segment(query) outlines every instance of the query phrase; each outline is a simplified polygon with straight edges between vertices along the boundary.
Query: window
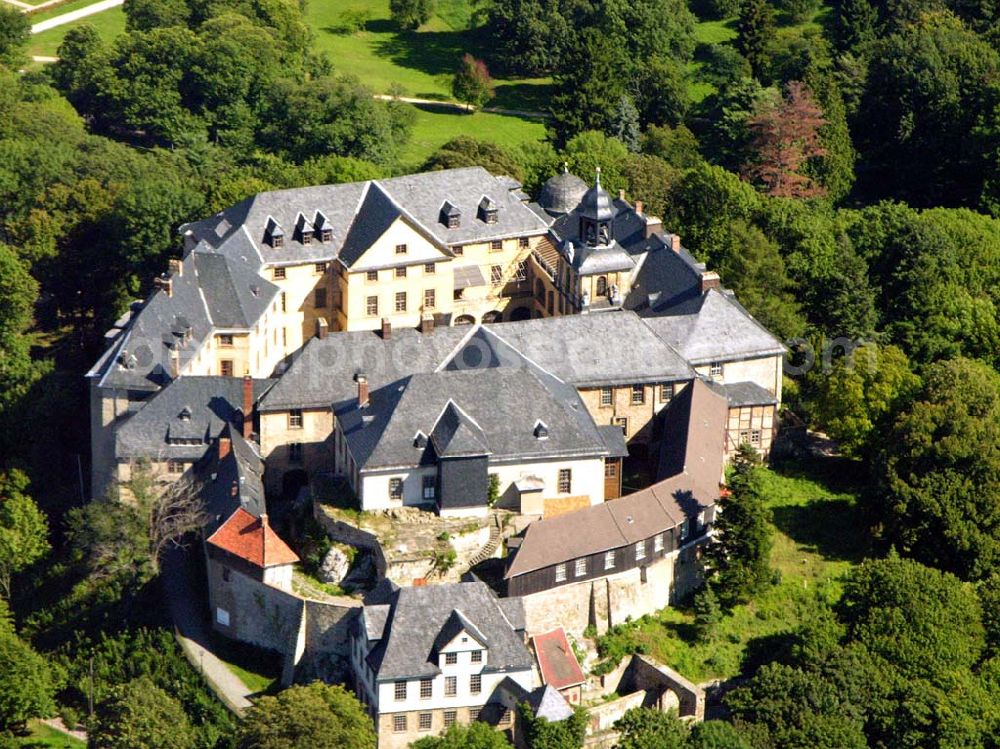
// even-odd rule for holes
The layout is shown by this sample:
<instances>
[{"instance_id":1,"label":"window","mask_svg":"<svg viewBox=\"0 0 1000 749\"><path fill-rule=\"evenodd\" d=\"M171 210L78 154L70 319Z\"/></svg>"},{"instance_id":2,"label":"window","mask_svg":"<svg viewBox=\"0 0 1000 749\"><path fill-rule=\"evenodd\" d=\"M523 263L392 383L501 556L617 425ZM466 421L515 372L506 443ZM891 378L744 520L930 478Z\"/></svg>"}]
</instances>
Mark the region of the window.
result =
<instances>
[{"instance_id":1,"label":"window","mask_svg":"<svg viewBox=\"0 0 1000 749\"><path fill-rule=\"evenodd\" d=\"M724 368L723 363L719 362L714 362L710 364L710 377L722 377L724 373Z\"/></svg>"},{"instance_id":2,"label":"window","mask_svg":"<svg viewBox=\"0 0 1000 749\"><path fill-rule=\"evenodd\" d=\"M428 263L424 265L424 275L432 275L436 273L436 265L433 263Z\"/></svg>"},{"instance_id":3,"label":"window","mask_svg":"<svg viewBox=\"0 0 1000 749\"><path fill-rule=\"evenodd\" d=\"M424 291L424 305L423 305L425 309L433 309L436 305L436 291L433 289L428 289Z\"/></svg>"},{"instance_id":4,"label":"window","mask_svg":"<svg viewBox=\"0 0 1000 749\"><path fill-rule=\"evenodd\" d=\"M759 446L761 441L761 430L755 429L751 431L750 440L750 444L754 446Z\"/></svg>"},{"instance_id":5,"label":"window","mask_svg":"<svg viewBox=\"0 0 1000 749\"><path fill-rule=\"evenodd\" d=\"M454 710L444 711L444 724L445 728L450 727L455 724L457 717L457 711Z\"/></svg>"},{"instance_id":6,"label":"window","mask_svg":"<svg viewBox=\"0 0 1000 749\"><path fill-rule=\"evenodd\" d=\"M529 247L529 237L520 237L518 240L518 244L520 248L524 249Z\"/></svg>"},{"instance_id":7,"label":"window","mask_svg":"<svg viewBox=\"0 0 1000 749\"><path fill-rule=\"evenodd\" d=\"M674 393L674 385L671 383L663 383L660 387L660 400L666 404L672 400Z\"/></svg>"},{"instance_id":8,"label":"window","mask_svg":"<svg viewBox=\"0 0 1000 749\"><path fill-rule=\"evenodd\" d=\"M447 676L445 679L445 697L454 697L457 693L457 676Z\"/></svg>"},{"instance_id":9,"label":"window","mask_svg":"<svg viewBox=\"0 0 1000 749\"><path fill-rule=\"evenodd\" d=\"M378 296L368 296L366 300L366 314L369 316L378 316L379 312L378 305Z\"/></svg>"},{"instance_id":10,"label":"window","mask_svg":"<svg viewBox=\"0 0 1000 749\"><path fill-rule=\"evenodd\" d=\"M654 536L654 553L662 552L664 547L663 533Z\"/></svg>"},{"instance_id":11,"label":"window","mask_svg":"<svg viewBox=\"0 0 1000 749\"><path fill-rule=\"evenodd\" d=\"M289 428L302 428L303 424L303 415L301 409L293 409L289 411L288 420L288 424Z\"/></svg>"},{"instance_id":12,"label":"window","mask_svg":"<svg viewBox=\"0 0 1000 749\"><path fill-rule=\"evenodd\" d=\"M640 541L635 543L635 557L637 561L642 559L646 557L645 543L644 541Z\"/></svg>"},{"instance_id":13,"label":"window","mask_svg":"<svg viewBox=\"0 0 1000 749\"><path fill-rule=\"evenodd\" d=\"M606 478L617 478L618 472L618 464L614 460L610 460L605 463L604 469L604 473Z\"/></svg>"},{"instance_id":14,"label":"window","mask_svg":"<svg viewBox=\"0 0 1000 749\"><path fill-rule=\"evenodd\" d=\"M494 252L503 250L503 245L502 240L492 240L490 243L490 251Z\"/></svg>"},{"instance_id":15,"label":"window","mask_svg":"<svg viewBox=\"0 0 1000 749\"><path fill-rule=\"evenodd\" d=\"M171 474L183 474L185 470L185 465L184 461L172 459L167 461L167 472Z\"/></svg>"},{"instance_id":16,"label":"window","mask_svg":"<svg viewBox=\"0 0 1000 749\"><path fill-rule=\"evenodd\" d=\"M613 402L613 391L611 387L602 387L600 391L600 405L603 407L611 406Z\"/></svg>"},{"instance_id":17,"label":"window","mask_svg":"<svg viewBox=\"0 0 1000 749\"><path fill-rule=\"evenodd\" d=\"M378 270L371 270L366 272L366 282L376 282L378 279Z\"/></svg>"},{"instance_id":18,"label":"window","mask_svg":"<svg viewBox=\"0 0 1000 749\"><path fill-rule=\"evenodd\" d=\"M471 663L481 663L482 661L483 651L479 650L471 651Z\"/></svg>"},{"instance_id":19,"label":"window","mask_svg":"<svg viewBox=\"0 0 1000 749\"><path fill-rule=\"evenodd\" d=\"M512 713L510 709L505 709L500 718L499 723L501 725L507 725L511 723L512 719Z\"/></svg>"},{"instance_id":20,"label":"window","mask_svg":"<svg viewBox=\"0 0 1000 749\"><path fill-rule=\"evenodd\" d=\"M572 486L572 473L571 469L560 469L558 475L558 491L561 493L570 493Z\"/></svg>"},{"instance_id":21,"label":"window","mask_svg":"<svg viewBox=\"0 0 1000 749\"><path fill-rule=\"evenodd\" d=\"M631 401L632 405L641 405L644 403L645 397L644 387L641 385L633 385L631 389Z\"/></svg>"},{"instance_id":22,"label":"window","mask_svg":"<svg viewBox=\"0 0 1000 749\"><path fill-rule=\"evenodd\" d=\"M323 228L320 233L320 238L322 242L328 242L332 241L333 233L331 228Z\"/></svg>"},{"instance_id":23,"label":"window","mask_svg":"<svg viewBox=\"0 0 1000 749\"><path fill-rule=\"evenodd\" d=\"M480 713L480 708L470 708L468 712L469 720L470 724L475 722L478 721Z\"/></svg>"},{"instance_id":24,"label":"window","mask_svg":"<svg viewBox=\"0 0 1000 749\"><path fill-rule=\"evenodd\" d=\"M470 684L469 688L471 694L475 695L481 693L482 689L482 685L481 674L471 674L470 677Z\"/></svg>"},{"instance_id":25,"label":"window","mask_svg":"<svg viewBox=\"0 0 1000 749\"><path fill-rule=\"evenodd\" d=\"M420 679L420 699L429 699L432 697L433 689L433 680L429 678Z\"/></svg>"},{"instance_id":26,"label":"window","mask_svg":"<svg viewBox=\"0 0 1000 749\"><path fill-rule=\"evenodd\" d=\"M325 274L327 269L327 264L324 262L317 262L314 266L315 273L320 274ZM323 241L329 241L324 239Z\"/></svg>"},{"instance_id":27,"label":"window","mask_svg":"<svg viewBox=\"0 0 1000 749\"><path fill-rule=\"evenodd\" d=\"M550 290L547 293L547 301L546 305L548 313L551 315L554 313L554 292Z\"/></svg>"},{"instance_id":28,"label":"window","mask_svg":"<svg viewBox=\"0 0 1000 749\"><path fill-rule=\"evenodd\" d=\"M498 286L501 282L503 277L502 266L498 265L492 265L490 269L491 283L494 286Z\"/></svg>"},{"instance_id":29,"label":"window","mask_svg":"<svg viewBox=\"0 0 1000 749\"><path fill-rule=\"evenodd\" d=\"M447 216L447 228L452 229L460 227L460 215L456 214Z\"/></svg>"},{"instance_id":30,"label":"window","mask_svg":"<svg viewBox=\"0 0 1000 749\"><path fill-rule=\"evenodd\" d=\"M565 581L567 578L566 564L561 563L556 566L555 573L555 579L556 583Z\"/></svg>"},{"instance_id":31,"label":"window","mask_svg":"<svg viewBox=\"0 0 1000 749\"><path fill-rule=\"evenodd\" d=\"M230 617L229 612L221 608L216 608L216 619L217 623L223 626L229 626L230 622Z\"/></svg>"},{"instance_id":32,"label":"window","mask_svg":"<svg viewBox=\"0 0 1000 749\"><path fill-rule=\"evenodd\" d=\"M219 336L219 345L223 347L232 347L234 344L234 340L233 335L224 334Z\"/></svg>"},{"instance_id":33,"label":"window","mask_svg":"<svg viewBox=\"0 0 1000 749\"><path fill-rule=\"evenodd\" d=\"M286 292L281 292L280 297L280 307L282 312L287 312L287 297Z\"/></svg>"},{"instance_id":34,"label":"window","mask_svg":"<svg viewBox=\"0 0 1000 749\"><path fill-rule=\"evenodd\" d=\"M621 428L623 433L627 436L628 432L628 417L617 417L613 419L613 424Z\"/></svg>"},{"instance_id":35,"label":"window","mask_svg":"<svg viewBox=\"0 0 1000 749\"><path fill-rule=\"evenodd\" d=\"M314 306L317 308L325 308L327 305L327 289L323 288L316 288L314 294Z\"/></svg>"},{"instance_id":36,"label":"window","mask_svg":"<svg viewBox=\"0 0 1000 749\"><path fill-rule=\"evenodd\" d=\"M302 443L294 442L288 443L289 453L289 461L293 463L302 463Z\"/></svg>"},{"instance_id":37,"label":"window","mask_svg":"<svg viewBox=\"0 0 1000 749\"><path fill-rule=\"evenodd\" d=\"M395 295L395 312L406 312L407 306L407 296L406 292L397 292Z\"/></svg>"},{"instance_id":38,"label":"window","mask_svg":"<svg viewBox=\"0 0 1000 749\"><path fill-rule=\"evenodd\" d=\"M518 282L523 282L527 280L527 265L526 261L518 261L516 265L514 276L514 280Z\"/></svg>"},{"instance_id":39,"label":"window","mask_svg":"<svg viewBox=\"0 0 1000 749\"><path fill-rule=\"evenodd\" d=\"M233 360L220 360L220 375L226 377L232 377L234 370L233 364Z\"/></svg>"},{"instance_id":40,"label":"window","mask_svg":"<svg viewBox=\"0 0 1000 749\"><path fill-rule=\"evenodd\" d=\"M312 232L303 231L301 235L301 243L304 245L311 245L313 234Z\"/></svg>"},{"instance_id":41,"label":"window","mask_svg":"<svg viewBox=\"0 0 1000 749\"><path fill-rule=\"evenodd\" d=\"M424 476L422 479L422 495L425 500L434 500L436 495L436 476Z\"/></svg>"},{"instance_id":42,"label":"window","mask_svg":"<svg viewBox=\"0 0 1000 749\"><path fill-rule=\"evenodd\" d=\"M455 256L464 256L464 246L459 245L452 247L452 251Z\"/></svg>"},{"instance_id":43,"label":"window","mask_svg":"<svg viewBox=\"0 0 1000 749\"><path fill-rule=\"evenodd\" d=\"M395 477L390 479L389 484L389 489L390 499L398 501L403 499L403 479L401 478Z\"/></svg>"},{"instance_id":44,"label":"window","mask_svg":"<svg viewBox=\"0 0 1000 749\"><path fill-rule=\"evenodd\" d=\"M456 653L445 653L445 661L446 665L453 665L457 664L458 654Z\"/></svg>"},{"instance_id":45,"label":"window","mask_svg":"<svg viewBox=\"0 0 1000 749\"><path fill-rule=\"evenodd\" d=\"M395 278L403 278L407 277L407 266L395 267Z\"/></svg>"},{"instance_id":46,"label":"window","mask_svg":"<svg viewBox=\"0 0 1000 749\"><path fill-rule=\"evenodd\" d=\"M574 571L574 575L578 577L586 575L587 571L587 562L585 558L581 558L576 560L575 559Z\"/></svg>"},{"instance_id":47,"label":"window","mask_svg":"<svg viewBox=\"0 0 1000 749\"><path fill-rule=\"evenodd\" d=\"M397 733L407 732L407 714L393 715L393 731Z\"/></svg>"},{"instance_id":48,"label":"window","mask_svg":"<svg viewBox=\"0 0 1000 749\"><path fill-rule=\"evenodd\" d=\"M407 254L407 246L404 242L404 244L397 244L395 247L395 255L403 255Z\"/></svg>"},{"instance_id":49,"label":"window","mask_svg":"<svg viewBox=\"0 0 1000 749\"><path fill-rule=\"evenodd\" d=\"M739 444L741 445L749 443L750 434L750 430L741 430L739 433Z\"/></svg>"},{"instance_id":50,"label":"window","mask_svg":"<svg viewBox=\"0 0 1000 749\"><path fill-rule=\"evenodd\" d=\"M404 701L407 697L407 681L396 681L394 685L394 699L397 701Z\"/></svg>"},{"instance_id":51,"label":"window","mask_svg":"<svg viewBox=\"0 0 1000 749\"><path fill-rule=\"evenodd\" d=\"M273 280L284 280L286 277L286 269L282 267L277 267L273 269Z\"/></svg>"},{"instance_id":52,"label":"window","mask_svg":"<svg viewBox=\"0 0 1000 749\"><path fill-rule=\"evenodd\" d=\"M429 712L419 713L419 718L418 727L420 731L429 731L432 727L432 713Z\"/></svg>"},{"instance_id":53,"label":"window","mask_svg":"<svg viewBox=\"0 0 1000 749\"><path fill-rule=\"evenodd\" d=\"M605 552L604 559L604 569L607 570L615 568L615 553L613 550Z\"/></svg>"},{"instance_id":54,"label":"window","mask_svg":"<svg viewBox=\"0 0 1000 749\"><path fill-rule=\"evenodd\" d=\"M271 239L271 243L273 248L279 248L283 247L283 236L279 235L273 235Z\"/></svg>"}]
</instances>

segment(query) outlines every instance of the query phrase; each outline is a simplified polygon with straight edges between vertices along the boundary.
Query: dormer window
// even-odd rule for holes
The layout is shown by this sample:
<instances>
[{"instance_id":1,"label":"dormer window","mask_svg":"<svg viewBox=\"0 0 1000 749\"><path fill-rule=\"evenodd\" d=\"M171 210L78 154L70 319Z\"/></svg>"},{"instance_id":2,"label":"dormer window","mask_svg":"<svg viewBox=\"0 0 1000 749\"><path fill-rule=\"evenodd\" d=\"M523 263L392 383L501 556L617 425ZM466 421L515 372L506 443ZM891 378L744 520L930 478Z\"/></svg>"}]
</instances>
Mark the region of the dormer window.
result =
<instances>
[{"instance_id":1,"label":"dormer window","mask_svg":"<svg viewBox=\"0 0 1000 749\"><path fill-rule=\"evenodd\" d=\"M459 208L449 201L445 201L441 208L440 219L441 223L449 229L454 229L460 226L461 215Z\"/></svg>"},{"instance_id":2,"label":"dormer window","mask_svg":"<svg viewBox=\"0 0 1000 749\"><path fill-rule=\"evenodd\" d=\"M182 421L186 421L184 422L190 421L192 413L189 408L185 407L178 415L178 418Z\"/></svg>"},{"instance_id":3,"label":"dormer window","mask_svg":"<svg viewBox=\"0 0 1000 749\"><path fill-rule=\"evenodd\" d=\"M549 430L546 424L542 421L538 420L534 427L533 433L536 439L545 440L549 438Z\"/></svg>"},{"instance_id":4,"label":"dormer window","mask_svg":"<svg viewBox=\"0 0 1000 749\"><path fill-rule=\"evenodd\" d=\"M428 441L427 437L422 431L418 431L414 437L413 444L415 448L422 449L427 447Z\"/></svg>"},{"instance_id":5,"label":"dormer window","mask_svg":"<svg viewBox=\"0 0 1000 749\"><path fill-rule=\"evenodd\" d=\"M301 213L299 213L296 222L296 238L304 245L310 245L314 235L315 229L313 224Z\"/></svg>"},{"instance_id":6,"label":"dormer window","mask_svg":"<svg viewBox=\"0 0 1000 749\"><path fill-rule=\"evenodd\" d=\"M314 224L315 235L320 241L325 243L333 240L333 232L329 221L322 212L317 211L315 215Z\"/></svg>"},{"instance_id":7,"label":"dormer window","mask_svg":"<svg viewBox=\"0 0 1000 749\"><path fill-rule=\"evenodd\" d=\"M478 209L479 219L487 224L496 224L498 221L498 208L492 199L484 195L479 204Z\"/></svg>"},{"instance_id":8,"label":"dormer window","mask_svg":"<svg viewBox=\"0 0 1000 749\"><path fill-rule=\"evenodd\" d=\"M265 228L264 241L269 244L274 248L279 248L283 246L284 237L284 233L280 225L275 219L269 217Z\"/></svg>"}]
</instances>

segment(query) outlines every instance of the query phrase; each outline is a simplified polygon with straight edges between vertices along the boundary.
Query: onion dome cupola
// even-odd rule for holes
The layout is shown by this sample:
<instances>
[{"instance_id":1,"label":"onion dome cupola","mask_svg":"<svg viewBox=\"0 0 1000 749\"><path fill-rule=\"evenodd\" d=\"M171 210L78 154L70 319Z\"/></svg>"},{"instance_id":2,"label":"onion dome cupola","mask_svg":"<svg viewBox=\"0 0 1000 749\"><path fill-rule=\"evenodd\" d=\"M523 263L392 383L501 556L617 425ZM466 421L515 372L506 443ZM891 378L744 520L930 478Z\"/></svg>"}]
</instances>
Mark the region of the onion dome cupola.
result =
<instances>
[{"instance_id":1,"label":"onion dome cupola","mask_svg":"<svg viewBox=\"0 0 1000 749\"><path fill-rule=\"evenodd\" d=\"M568 171L568 165L564 162L562 171L545 182L540 191L538 203L545 211L552 215L562 215L572 212L580 203L587 191L587 185L582 179Z\"/></svg>"},{"instance_id":2,"label":"onion dome cupola","mask_svg":"<svg viewBox=\"0 0 1000 749\"><path fill-rule=\"evenodd\" d=\"M616 211L610 196L602 187L600 181L600 167L597 167L594 186L587 190L576 210L580 223L580 236L588 246L602 246L609 245L613 240L613 222Z\"/></svg>"}]
</instances>

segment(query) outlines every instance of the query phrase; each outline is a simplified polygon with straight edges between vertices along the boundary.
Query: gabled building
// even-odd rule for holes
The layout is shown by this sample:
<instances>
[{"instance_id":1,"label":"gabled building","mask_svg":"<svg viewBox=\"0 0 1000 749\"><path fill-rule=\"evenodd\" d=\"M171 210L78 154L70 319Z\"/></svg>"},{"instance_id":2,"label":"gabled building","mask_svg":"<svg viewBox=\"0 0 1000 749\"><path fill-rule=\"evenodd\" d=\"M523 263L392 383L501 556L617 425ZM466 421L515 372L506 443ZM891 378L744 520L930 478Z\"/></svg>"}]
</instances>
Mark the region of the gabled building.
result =
<instances>
[{"instance_id":1,"label":"gabled building","mask_svg":"<svg viewBox=\"0 0 1000 749\"><path fill-rule=\"evenodd\" d=\"M513 724L507 692L529 692L534 686L531 656L525 645L523 613L518 598L497 599L484 583L474 582L397 589L384 604L364 606L357 621L350 646L355 691L375 721L380 749L403 748L421 736L436 735L451 725L489 719L503 729Z\"/></svg>"}]
</instances>

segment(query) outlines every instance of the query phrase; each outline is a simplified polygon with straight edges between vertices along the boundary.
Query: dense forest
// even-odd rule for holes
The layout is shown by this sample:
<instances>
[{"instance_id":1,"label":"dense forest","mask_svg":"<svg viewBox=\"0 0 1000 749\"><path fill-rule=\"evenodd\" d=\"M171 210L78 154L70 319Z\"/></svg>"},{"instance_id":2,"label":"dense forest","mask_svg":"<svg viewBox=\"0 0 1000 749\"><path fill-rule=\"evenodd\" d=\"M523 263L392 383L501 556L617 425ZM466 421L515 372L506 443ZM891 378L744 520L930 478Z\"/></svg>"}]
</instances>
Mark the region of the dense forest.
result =
<instances>
[{"instance_id":1,"label":"dense forest","mask_svg":"<svg viewBox=\"0 0 1000 749\"><path fill-rule=\"evenodd\" d=\"M1000 4L985 0L710 0L481 0L473 17L490 50L467 68L552 78L547 140L512 149L467 136L451 141L425 163L429 169L478 164L521 180L533 194L564 160L582 177L601 166L605 186L641 200L791 348L785 407L835 440L866 488L860 507L873 551L802 631L789 632L746 669L742 685L725 696L729 722L690 731L673 721L635 718L624 734L628 747L988 747L1000 736L1000 85ZM85 24L68 32L53 66L25 70L28 21L9 5L0 6L0 732L46 714L87 721L100 746L161 746L163 726L175 726L173 746L254 746L180 655L154 603L158 568L143 507L85 503L88 433L85 373L101 350L103 332L180 249L176 228L261 190L393 175L414 123L410 107L377 99L348 69L316 52L300 5L292 0L126 0L126 32L110 43ZM705 625L770 582L769 570L749 568L719 575L699 604ZM697 41L695 25L723 19L736 36L720 43ZM730 501L754 503L762 490L751 466ZM398 0L394 13L420 24L423 0ZM149 734L118 744L115 725L148 724ZM757 528L758 552L766 548L766 528ZM345 699L313 694L319 705Z\"/></svg>"}]
</instances>

